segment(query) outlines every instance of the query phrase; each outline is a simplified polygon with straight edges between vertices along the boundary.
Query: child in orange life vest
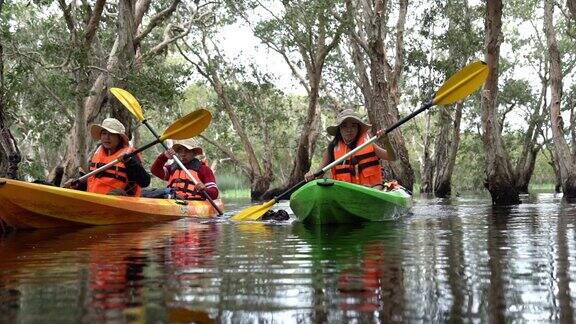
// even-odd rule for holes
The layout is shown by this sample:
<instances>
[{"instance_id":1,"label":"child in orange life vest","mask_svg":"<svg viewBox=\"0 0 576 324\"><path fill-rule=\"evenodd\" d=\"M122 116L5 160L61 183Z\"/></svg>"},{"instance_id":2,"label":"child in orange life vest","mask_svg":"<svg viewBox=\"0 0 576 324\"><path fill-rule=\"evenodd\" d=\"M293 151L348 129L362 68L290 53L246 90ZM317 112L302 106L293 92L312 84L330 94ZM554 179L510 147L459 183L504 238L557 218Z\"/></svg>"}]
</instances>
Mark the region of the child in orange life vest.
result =
<instances>
[{"instance_id":1,"label":"child in orange life vest","mask_svg":"<svg viewBox=\"0 0 576 324\"><path fill-rule=\"evenodd\" d=\"M130 146L128 138L126 134L124 125L116 119L112 118L105 118L101 125L91 125L91 135L93 139L100 140L100 144L90 159L90 171L94 170L108 163L120 158L121 162L108 169L88 178L86 182L79 182L74 179L67 181L64 187L81 190L85 190L92 193L111 194L134 196L140 196L141 189L149 185L150 181L150 176L142 166L140 154L126 160L124 156L136 150Z\"/></svg>"},{"instance_id":2,"label":"child in orange life vest","mask_svg":"<svg viewBox=\"0 0 576 324\"><path fill-rule=\"evenodd\" d=\"M383 189L383 181L380 160L393 160L395 159L391 146L388 141L386 150L374 143L368 145L341 163L333 167L331 171L333 179L343 181L359 184L379 189ZM361 116L350 109L345 109L337 116L337 124L327 128L327 133L334 137L323 157L320 169L343 156L347 153L369 140L372 136L369 130L371 125L363 122ZM306 181L312 180L315 171L310 171L305 176Z\"/></svg>"},{"instance_id":3,"label":"child in orange life vest","mask_svg":"<svg viewBox=\"0 0 576 324\"><path fill-rule=\"evenodd\" d=\"M184 140L174 141L172 148L160 154L156 159L151 168L152 174L168 182L167 188L173 188L177 196L186 199L200 200L205 198L201 192L204 191L213 199L218 198L219 192L215 179L214 173L206 163L198 159L198 156L203 155L203 150L195 139L186 139ZM183 164L194 178L195 186L186 173L186 172L180 169L177 163L166 165L167 161L172 158L176 154Z\"/></svg>"}]
</instances>

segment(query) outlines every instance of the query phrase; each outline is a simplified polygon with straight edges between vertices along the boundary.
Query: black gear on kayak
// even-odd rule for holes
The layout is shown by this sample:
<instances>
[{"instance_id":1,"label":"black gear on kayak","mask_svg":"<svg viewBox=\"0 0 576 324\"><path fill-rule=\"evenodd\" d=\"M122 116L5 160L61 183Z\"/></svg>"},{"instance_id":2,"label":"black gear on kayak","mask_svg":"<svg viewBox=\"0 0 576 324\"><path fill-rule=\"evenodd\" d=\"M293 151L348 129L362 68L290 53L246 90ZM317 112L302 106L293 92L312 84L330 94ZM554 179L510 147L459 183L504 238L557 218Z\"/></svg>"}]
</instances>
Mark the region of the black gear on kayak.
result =
<instances>
[{"instance_id":1,"label":"black gear on kayak","mask_svg":"<svg viewBox=\"0 0 576 324\"><path fill-rule=\"evenodd\" d=\"M265 213L262 217L261 219L264 221L272 220L273 221L285 221L290 219L289 214L284 210L281 209L277 211L270 210Z\"/></svg>"}]
</instances>

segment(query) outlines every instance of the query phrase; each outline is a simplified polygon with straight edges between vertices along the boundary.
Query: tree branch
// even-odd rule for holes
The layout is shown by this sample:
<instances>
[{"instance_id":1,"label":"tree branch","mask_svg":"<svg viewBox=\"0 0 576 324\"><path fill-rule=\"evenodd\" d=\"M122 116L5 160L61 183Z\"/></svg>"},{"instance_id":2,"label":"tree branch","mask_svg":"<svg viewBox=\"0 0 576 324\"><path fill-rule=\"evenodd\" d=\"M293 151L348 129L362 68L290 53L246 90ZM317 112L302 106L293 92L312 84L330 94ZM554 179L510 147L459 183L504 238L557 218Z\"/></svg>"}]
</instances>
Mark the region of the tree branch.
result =
<instances>
[{"instance_id":1,"label":"tree branch","mask_svg":"<svg viewBox=\"0 0 576 324\"><path fill-rule=\"evenodd\" d=\"M93 10L86 28L85 36L85 40L84 42L86 46L90 46L95 35L100 21L106 0L97 0L94 6L94 10Z\"/></svg>"},{"instance_id":2,"label":"tree branch","mask_svg":"<svg viewBox=\"0 0 576 324\"><path fill-rule=\"evenodd\" d=\"M71 13L71 8L73 1L70 5L66 5L65 0L58 0L59 5L63 13L65 21L69 31L75 40L77 35L77 34L75 21Z\"/></svg>"},{"instance_id":3,"label":"tree branch","mask_svg":"<svg viewBox=\"0 0 576 324\"><path fill-rule=\"evenodd\" d=\"M161 11L152 17L151 17L150 21L144 30L137 35L134 40L134 44L139 44L141 40L151 32L155 28L163 22L172 15L172 13L176 10L178 5L182 0L174 0L169 7ZM137 18L140 22L142 18L139 13L137 11ZM135 24L138 26L138 23Z\"/></svg>"},{"instance_id":4,"label":"tree branch","mask_svg":"<svg viewBox=\"0 0 576 324\"><path fill-rule=\"evenodd\" d=\"M203 135L199 135L199 137L203 139L218 149L235 163L236 167L237 166L250 177L251 175L251 171L249 167L245 164L240 161L234 153L226 147L218 142L211 139Z\"/></svg>"}]
</instances>

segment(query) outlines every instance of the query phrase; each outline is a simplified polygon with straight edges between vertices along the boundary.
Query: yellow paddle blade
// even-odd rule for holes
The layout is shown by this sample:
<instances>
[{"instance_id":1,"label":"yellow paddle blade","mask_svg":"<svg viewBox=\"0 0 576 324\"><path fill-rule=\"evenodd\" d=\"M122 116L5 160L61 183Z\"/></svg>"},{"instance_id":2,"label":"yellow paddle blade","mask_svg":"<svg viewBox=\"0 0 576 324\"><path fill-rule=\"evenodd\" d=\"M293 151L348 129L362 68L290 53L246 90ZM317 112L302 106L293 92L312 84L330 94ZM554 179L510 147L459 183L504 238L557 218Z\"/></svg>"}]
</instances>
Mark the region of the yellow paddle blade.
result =
<instances>
[{"instance_id":1,"label":"yellow paddle blade","mask_svg":"<svg viewBox=\"0 0 576 324\"><path fill-rule=\"evenodd\" d=\"M211 121L211 114L208 110L204 109L201 109L194 111L183 117L168 127L160 137L159 140L163 141L167 139L174 139L178 140L191 138L196 136L200 134L207 128Z\"/></svg>"},{"instance_id":2,"label":"yellow paddle blade","mask_svg":"<svg viewBox=\"0 0 576 324\"><path fill-rule=\"evenodd\" d=\"M437 92L433 102L434 105L448 105L453 103L466 97L478 89L485 81L488 75L488 67L486 63L481 61L476 61L466 66L446 81Z\"/></svg>"},{"instance_id":3,"label":"yellow paddle blade","mask_svg":"<svg viewBox=\"0 0 576 324\"><path fill-rule=\"evenodd\" d=\"M265 213L271 209L273 205L277 202L275 198L263 204L252 206L245 209L240 212L232 217L230 218L235 221L255 221L260 219Z\"/></svg>"},{"instance_id":4,"label":"yellow paddle blade","mask_svg":"<svg viewBox=\"0 0 576 324\"><path fill-rule=\"evenodd\" d=\"M110 89L110 91L139 121L143 121L144 119L143 113L140 105L136 98L130 93L123 89L114 87Z\"/></svg>"}]
</instances>

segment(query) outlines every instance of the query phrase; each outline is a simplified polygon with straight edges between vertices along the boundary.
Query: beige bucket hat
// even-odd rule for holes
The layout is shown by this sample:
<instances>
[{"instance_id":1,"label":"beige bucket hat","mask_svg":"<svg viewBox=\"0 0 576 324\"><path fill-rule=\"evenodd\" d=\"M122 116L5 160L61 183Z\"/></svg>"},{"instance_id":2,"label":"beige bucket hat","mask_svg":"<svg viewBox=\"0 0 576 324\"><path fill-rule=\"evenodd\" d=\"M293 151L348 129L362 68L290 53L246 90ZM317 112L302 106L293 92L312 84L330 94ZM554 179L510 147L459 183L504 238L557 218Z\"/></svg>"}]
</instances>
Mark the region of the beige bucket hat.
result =
<instances>
[{"instance_id":1,"label":"beige bucket hat","mask_svg":"<svg viewBox=\"0 0 576 324\"><path fill-rule=\"evenodd\" d=\"M175 150L177 150L179 146L183 147L189 150L193 150L196 155L204 155L203 150L197 140L193 138L189 138L191 139L178 140L174 140L172 147Z\"/></svg>"},{"instance_id":2,"label":"beige bucket hat","mask_svg":"<svg viewBox=\"0 0 576 324\"><path fill-rule=\"evenodd\" d=\"M101 131L104 130L108 131L109 133L118 134L127 144L129 141L128 137L126 134L124 125L118 120L114 118L107 118L103 120L101 125L95 124L92 125L90 130L92 138L96 140L100 140Z\"/></svg>"},{"instance_id":3,"label":"beige bucket hat","mask_svg":"<svg viewBox=\"0 0 576 324\"><path fill-rule=\"evenodd\" d=\"M355 112L351 109L345 109L338 114L337 119L337 124L332 126L327 127L326 131L330 135L335 136L338 134L340 125L347 120L352 120L360 124L360 131L363 132L370 129L371 125L364 122L359 114Z\"/></svg>"}]
</instances>

